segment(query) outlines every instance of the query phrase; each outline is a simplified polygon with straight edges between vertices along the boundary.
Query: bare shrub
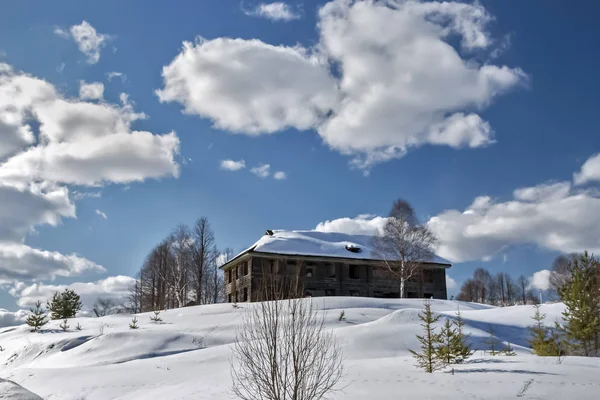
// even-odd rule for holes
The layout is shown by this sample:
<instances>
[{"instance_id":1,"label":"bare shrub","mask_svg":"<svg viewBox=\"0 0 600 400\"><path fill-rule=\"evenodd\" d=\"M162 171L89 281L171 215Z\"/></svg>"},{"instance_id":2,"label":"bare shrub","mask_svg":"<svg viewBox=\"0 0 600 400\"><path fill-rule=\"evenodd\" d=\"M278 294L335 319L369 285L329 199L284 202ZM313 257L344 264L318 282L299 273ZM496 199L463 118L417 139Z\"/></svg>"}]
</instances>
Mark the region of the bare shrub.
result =
<instances>
[{"instance_id":1,"label":"bare shrub","mask_svg":"<svg viewBox=\"0 0 600 400\"><path fill-rule=\"evenodd\" d=\"M238 329L231 362L232 390L237 397L244 400L313 400L322 399L334 391L337 384L343 373L342 354L331 332L324 332L324 316L319 316L311 300L294 299L256 303L246 311L242 325Z\"/></svg>"}]
</instances>

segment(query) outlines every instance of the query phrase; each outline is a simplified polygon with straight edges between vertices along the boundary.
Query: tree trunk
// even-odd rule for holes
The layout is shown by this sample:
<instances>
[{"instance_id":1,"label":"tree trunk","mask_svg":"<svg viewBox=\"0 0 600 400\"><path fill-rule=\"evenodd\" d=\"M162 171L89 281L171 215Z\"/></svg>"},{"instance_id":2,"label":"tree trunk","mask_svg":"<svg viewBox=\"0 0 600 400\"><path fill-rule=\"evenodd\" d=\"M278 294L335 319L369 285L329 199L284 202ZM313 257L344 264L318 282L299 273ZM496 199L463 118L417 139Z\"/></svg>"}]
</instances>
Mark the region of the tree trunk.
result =
<instances>
[{"instance_id":1,"label":"tree trunk","mask_svg":"<svg viewBox=\"0 0 600 400\"><path fill-rule=\"evenodd\" d=\"M401 261L400 274L400 298L405 298L405 265L403 260Z\"/></svg>"}]
</instances>

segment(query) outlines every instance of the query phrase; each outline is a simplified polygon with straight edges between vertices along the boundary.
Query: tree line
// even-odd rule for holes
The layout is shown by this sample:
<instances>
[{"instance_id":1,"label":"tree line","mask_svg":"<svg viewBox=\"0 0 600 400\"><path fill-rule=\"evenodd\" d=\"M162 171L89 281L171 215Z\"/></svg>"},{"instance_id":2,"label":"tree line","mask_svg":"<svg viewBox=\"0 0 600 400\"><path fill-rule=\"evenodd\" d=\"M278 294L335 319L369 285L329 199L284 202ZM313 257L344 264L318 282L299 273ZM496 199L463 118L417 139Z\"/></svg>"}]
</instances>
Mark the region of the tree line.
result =
<instances>
[{"instance_id":1,"label":"tree line","mask_svg":"<svg viewBox=\"0 0 600 400\"><path fill-rule=\"evenodd\" d=\"M507 306L521 304L533 304L538 303L539 299L535 291L530 287L530 283L527 277L520 275L516 280L512 278L510 274L506 272L500 272L494 276L487 270L483 268L477 268L474 272L472 277L468 279L461 285L460 292L456 297L456 300L486 304L498 306Z\"/></svg>"},{"instance_id":2,"label":"tree line","mask_svg":"<svg viewBox=\"0 0 600 400\"><path fill-rule=\"evenodd\" d=\"M136 282L132 285L128 299L128 308L131 312L136 313L182 307L188 305L198 305L222 302L224 298L224 278L222 273L219 269L219 260L223 262L229 260L233 256L231 248L221 252L216 249L214 233L206 217L200 217L191 228L185 225L180 225L170 234L151 250L136 277Z\"/></svg>"}]
</instances>

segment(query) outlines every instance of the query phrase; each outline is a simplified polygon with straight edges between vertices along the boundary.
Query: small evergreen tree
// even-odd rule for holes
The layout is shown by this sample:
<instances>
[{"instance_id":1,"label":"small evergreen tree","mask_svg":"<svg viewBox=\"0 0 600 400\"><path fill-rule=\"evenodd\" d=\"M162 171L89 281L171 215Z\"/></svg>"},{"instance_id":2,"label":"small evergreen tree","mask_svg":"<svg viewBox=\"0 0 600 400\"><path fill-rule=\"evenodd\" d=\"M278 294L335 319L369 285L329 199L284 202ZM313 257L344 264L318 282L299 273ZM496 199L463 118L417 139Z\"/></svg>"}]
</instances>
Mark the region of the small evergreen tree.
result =
<instances>
[{"instance_id":1,"label":"small evergreen tree","mask_svg":"<svg viewBox=\"0 0 600 400\"><path fill-rule=\"evenodd\" d=\"M569 282L560 289L560 297L566 307L562 317L565 322L563 327L566 337L570 341L572 346L580 348L585 356L593 355L594 350L598 351L598 338L600 334L600 305L598 300L597 271L596 272L598 261L586 252L572 262L572 274Z\"/></svg>"},{"instance_id":2,"label":"small evergreen tree","mask_svg":"<svg viewBox=\"0 0 600 400\"><path fill-rule=\"evenodd\" d=\"M455 352L456 348L457 331L453 323L451 323L449 319L446 319L444 324L441 329L440 336L440 340L441 342L436 349L436 355L443 363L448 364L453 364L457 363L458 356Z\"/></svg>"},{"instance_id":3,"label":"small evergreen tree","mask_svg":"<svg viewBox=\"0 0 600 400\"><path fill-rule=\"evenodd\" d=\"M81 323L77 323L76 327L74 328L79 331L83 329L82 328L80 324Z\"/></svg>"},{"instance_id":4,"label":"small evergreen tree","mask_svg":"<svg viewBox=\"0 0 600 400\"><path fill-rule=\"evenodd\" d=\"M69 327L68 323L68 319L65 318L61 324L59 326L63 331L67 331Z\"/></svg>"},{"instance_id":5,"label":"small evergreen tree","mask_svg":"<svg viewBox=\"0 0 600 400\"><path fill-rule=\"evenodd\" d=\"M532 319L536 322L529 328L531 336L529 343L535 354L539 356L559 356L561 352L561 340L559 326L552 330L545 326L544 321L547 315L540 312L540 305L537 304L533 306L535 310Z\"/></svg>"},{"instance_id":6,"label":"small evergreen tree","mask_svg":"<svg viewBox=\"0 0 600 400\"><path fill-rule=\"evenodd\" d=\"M51 313L51 319L55 320L75 317L78 311L80 311L82 307L82 303L79 295L72 290L66 288L62 293L56 292L53 296L52 300L48 303L48 308Z\"/></svg>"},{"instance_id":7,"label":"small evergreen tree","mask_svg":"<svg viewBox=\"0 0 600 400\"><path fill-rule=\"evenodd\" d=\"M467 343L468 335L465 335L463 330L465 323L462 317L461 309L457 309L456 318L454 323L456 327L456 334L455 339L453 345L453 351L456 356L456 363L462 363L473 355L473 352L470 347Z\"/></svg>"},{"instance_id":8,"label":"small evergreen tree","mask_svg":"<svg viewBox=\"0 0 600 400\"><path fill-rule=\"evenodd\" d=\"M129 328L132 329L137 329L140 327L137 324L138 321L136 316L135 315L132 319L132 321L129 325Z\"/></svg>"},{"instance_id":9,"label":"small evergreen tree","mask_svg":"<svg viewBox=\"0 0 600 400\"><path fill-rule=\"evenodd\" d=\"M155 313L153 314L155 315L150 317L150 320L157 324L161 322L162 322L162 318L159 316L160 312L160 310L156 310L152 312Z\"/></svg>"},{"instance_id":10,"label":"small evergreen tree","mask_svg":"<svg viewBox=\"0 0 600 400\"><path fill-rule=\"evenodd\" d=\"M444 365L438 358L436 352L436 348L441 342L440 335L436 333L434 324L438 321L440 317L439 315L435 316L432 310L430 301L426 300L424 303L424 311L418 316L422 322L421 326L423 327L424 335L422 336L417 335L417 338L421 344L421 353L411 350L410 351L417 362L417 367L424 369L425 372L430 373L440 368Z\"/></svg>"},{"instance_id":11,"label":"small evergreen tree","mask_svg":"<svg viewBox=\"0 0 600 400\"><path fill-rule=\"evenodd\" d=\"M341 322L341 321L345 321L346 317L345 319L345 310L342 310L339 316L338 320Z\"/></svg>"},{"instance_id":12,"label":"small evergreen tree","mask_svg":"<svg viewBox=\"0 0 600 400\"><path fill-rule=\"evenodd\" d=\"M498 342L494 334L494 331L492 325L488 325L488 332L490 335L485 341L485 343L489 345L490 349L490 353L493 357L494 356L498 354L497 350L497 346Z\"/></svg>"},{"instance_id":13,"label":"small evergreen tree","mask_svg":"<svg viewBox=\"0 0 600 400\"><path fill-rule=\"evenodd\" d=\"M31 313L26 320L26 324L32 328L31 332L39 332L44 325L48 322L46 312L47 311L42 308L41 301L37 301L33 308L30 309Z\"/></svg>"},{"instance_id":14,"label":"small evergreen tree","mask_svg":"<svg viewBox=\"0 0 600 400\"><path fill-rule=\"evenodd\" d=\"M509 341L506 346L502 349L500 353L506 356L516 356L516 353L512 347L511 343Z\"/></svg>"}]
</instances>

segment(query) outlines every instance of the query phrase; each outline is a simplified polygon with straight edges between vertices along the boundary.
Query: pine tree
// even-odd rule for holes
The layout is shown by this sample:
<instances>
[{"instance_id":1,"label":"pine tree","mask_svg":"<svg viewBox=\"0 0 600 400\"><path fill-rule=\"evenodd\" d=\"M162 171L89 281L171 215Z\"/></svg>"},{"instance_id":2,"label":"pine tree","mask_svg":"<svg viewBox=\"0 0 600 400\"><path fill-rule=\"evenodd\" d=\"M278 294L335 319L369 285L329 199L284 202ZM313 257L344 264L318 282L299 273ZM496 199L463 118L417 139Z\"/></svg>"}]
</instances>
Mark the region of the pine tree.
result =
<instances>
[{"instance_id":1,"label":"pine tree","mask_svg":"<svg viewBox=\"0 0 600 400\"><path fill-rule=\"evenodd\" d=\"M424 335L422 336L417 335L417 338L421 344L421 353L410 350L417 362L417 367L424 369L426 373L431 373L436 370L441 368L443 364L438 358L436 354L436 346L442 342L439 334L435 333L435 328L434 324L438 321L440 317L439 315L435 316L432 310L430 301L426 300L424 303L425 310L418 316L422 322L421 326L423 327Z\"/></svg>"},{"instance_id":2,"label":"pine tree","mask_svg":"<svg viewBox=\"0 0 600 400\"><path fill-rule=\"evenodd\" d=\"M493 357L499 353L496 351L498 342L494 334L494 331L492 325L488 325L488 333L491 335L484 342L490 346L490 353Z\"/></svg>"},{"instance_id":3,"label":"pine tree","mask_svg":"<svg viewBox=\"0 0 600 400\"><path fill-rule=\"evenodd\" d=\"M48 308L51 313L51 319L55 320L75 317L78 311L80 311L82 307L82 303L79 295L72 290L66 288L62 293L56 292L53 296L52 300L48 303Z\"/></svg>"},{"instance_id":4,"label":"pine tree","mask_svg":"<svg viewBox=\"0 0 600 400\"><path fill-rule=\"evenodd\" d=\"M467 343L468 335L465 335L463 330L465 323L462 317L461 309L458 309L456 315L456 319L454 323L457 329L455 339L453 345L453 351L456 356L456 363L462 363L473 355L473 352L470 347Z\"/></svg>"},{"instance_id":5,"label":"pine tree","mask_svg":"<svg viewBox=\"0 0 600 400\"><path fill-rule=\"evenodd\" d=\"M67 331L69 327L68 323L68 319L65 318L61 324L59 326L63 331Z\"/></svg>"},{"instance_id":6,"label":"pine tree","mask_svg":"<svg viewBox=\"0 0 600 400\"><path fill-rule=\"evenodd\" d=\"M26 320L26 324L32 327L32 332L37 332L48 322L46 312L47 311L42 308L41 301L37 301L34 307L30 309L31 313Z\"/></svg>"},{"instance_id":7,"label":"pine tree","mask_svg":"<svg viewBox=\"0 0 600 400\"><path fill-rule=\"evenodd\" d=\"M511 343L509 341L506 346L502 349L501 354L505 355L506 356L516 356L516 353L512 347Z\"/></svg>"},{"instance_id":8,"label":"pine tree","mask_svg":"<svg viewBox=\"0 0 600 400\"><path fill-rule=\"evenodd\" d=\"M135 315L132 319L132 321L129 325L129 328L132 329L137 329L140 327L137 324L138 321L136 316Z\"/></svg>"},{"instance_id":9,"label":"pine tree","mask_svg":"<svg viewBox=\"0 0 600 400\"><path fill-rule=\"evenodd\" d=\"M440 336L441 343L436 349L436 355L443 363L448 364L453 364L457 363L458 356L455 352L456 348L457 331L454 327L454 323L451 323L449 319L446 319L444 324L441 329Z\"/></svg>"},{"instance_id":10,"label":"pine tree","mask_svg":"<svg viewBox=\"0 0 600 400\"><path fill-rule=\"evenodd\" d=\"M162 318L159 316L160 312L160 310L155 310L154 312L153 310L154 316L149 317L151 318L149 319L157 324L161 322L162 322Z\"/></svg>"},{"instance_id":11,"label":"pine tree","mask_svg":"<svg viewBox=\"0 0 600 400\"><path fill-rule=\"evenodd\" d=\"M74 328L79 331L83 329L82 328L80 324L81 323L77 323L76 327Z\"/></svg>"},{"instance_id":12,"label":"pine tree","mask_svg":"<svg viewBox=\"0 0 600 400\"><path fill-rule=\"evenodd\" d=\"M536 322L529 328L531 336L529 343L535 354L539 356L558 356L560 353L560 346L558 342L560 339L556 330L551 330L543 324L546 317L546 314L541 313L539 303L533 306L535 310L532 319Z\"/></svg>"},{"instance_id":13,"label":"pine tree","mask_svg":"<svg viewBox=\"0 0 600 400\"><path fill-rule=\"evenodd\" d=\"M600 334L600 305L598 301L596 270L598 261L586 252L577 259L573 261L571 278L569 282L562 287L560 291L560 296L567 309L563 313L563 319L565 323L563 327L566 336L573 346L578 347L583 350L584 356L590 356L598 346L598 338Z\"/></svg>"}]
</instances>

